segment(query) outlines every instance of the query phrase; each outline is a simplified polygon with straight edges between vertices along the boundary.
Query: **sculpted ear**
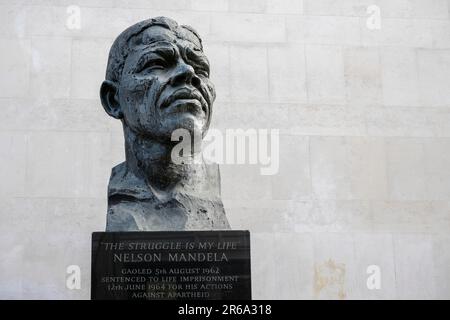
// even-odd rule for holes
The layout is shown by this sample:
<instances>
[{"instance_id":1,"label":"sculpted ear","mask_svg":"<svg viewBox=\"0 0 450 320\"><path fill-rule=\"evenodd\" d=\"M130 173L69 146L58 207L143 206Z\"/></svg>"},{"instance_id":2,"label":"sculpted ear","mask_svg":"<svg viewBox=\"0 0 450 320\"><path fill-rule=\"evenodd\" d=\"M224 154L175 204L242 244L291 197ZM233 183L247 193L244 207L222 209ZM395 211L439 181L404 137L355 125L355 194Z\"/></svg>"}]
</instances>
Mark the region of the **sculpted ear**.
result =
<instances>
[{"instance_id":1,"label":"sculpted ear","mask_svg":"<svg viewBox=\"0 0 450 320\"><path fill-rule=\"evenodd\" d=\"M100 96L103 107L108 114L113 117L117 119L123 118L123 114L119 102L116 97L117 89L117 85L113 82L108 80L104 80L102 84L100 90Z\"/></svg>"}]
</instances>

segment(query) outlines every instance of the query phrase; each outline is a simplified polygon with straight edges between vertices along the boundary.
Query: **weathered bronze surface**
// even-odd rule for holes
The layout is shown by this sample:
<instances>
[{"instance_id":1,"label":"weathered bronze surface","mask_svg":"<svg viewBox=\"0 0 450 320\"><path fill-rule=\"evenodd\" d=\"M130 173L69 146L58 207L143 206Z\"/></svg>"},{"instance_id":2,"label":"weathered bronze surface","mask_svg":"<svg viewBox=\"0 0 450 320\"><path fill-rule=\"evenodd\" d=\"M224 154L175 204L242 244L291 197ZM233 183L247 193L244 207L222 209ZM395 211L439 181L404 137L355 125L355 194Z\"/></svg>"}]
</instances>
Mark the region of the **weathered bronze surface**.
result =
<instances>
[{"instance_id":1,"label":"weathered bronze surface","mask_svg":"<svg viewBox=\"0 0 450 320\"><path fill-rule=\"evenodd\" d=\"M230 229L220 196L220 178L218 164L206 164L201 155L201 146L196 145L180 165L175 163L171 156L172 149L178 142L172 140L172 133L177 129L185 129L193 136L204 137L210 125L215 89L209 78L209 63L204 53L200 37L191 27L179 25L170 18L160 17L140 22L130 27L120 34L111 47L105 79L101 86L100 94L103 107L108 114L122 121L125 141L125 161L113 168L108 189L107 231L184 230Z\"/></svg>"}]
</instances>

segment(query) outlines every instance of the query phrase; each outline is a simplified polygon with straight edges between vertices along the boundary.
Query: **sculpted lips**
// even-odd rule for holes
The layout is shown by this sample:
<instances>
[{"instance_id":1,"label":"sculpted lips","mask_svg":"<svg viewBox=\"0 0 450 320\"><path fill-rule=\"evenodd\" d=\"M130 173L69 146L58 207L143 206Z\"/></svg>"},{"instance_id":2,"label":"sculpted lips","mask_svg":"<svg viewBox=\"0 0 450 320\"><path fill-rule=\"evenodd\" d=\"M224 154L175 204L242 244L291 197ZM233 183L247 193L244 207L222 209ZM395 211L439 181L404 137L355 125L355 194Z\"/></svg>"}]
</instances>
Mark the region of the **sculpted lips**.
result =
<instances>
[{"instance_id":1,"label":"sculpted lips","mask_svg":"<svg viewBox=\"0 0 450 320\"><path fill-rule=\"evenodd\" d=\"M207 111L207 102L198 90L192 90L187 88L183 88L176 91L164 100L161 106L161 109L165 109L171 107L170 109L175 109L169 111L173 112L192 111L192 107L197 109L201 109L206 115Z\"/></svg>"}]
</instances>

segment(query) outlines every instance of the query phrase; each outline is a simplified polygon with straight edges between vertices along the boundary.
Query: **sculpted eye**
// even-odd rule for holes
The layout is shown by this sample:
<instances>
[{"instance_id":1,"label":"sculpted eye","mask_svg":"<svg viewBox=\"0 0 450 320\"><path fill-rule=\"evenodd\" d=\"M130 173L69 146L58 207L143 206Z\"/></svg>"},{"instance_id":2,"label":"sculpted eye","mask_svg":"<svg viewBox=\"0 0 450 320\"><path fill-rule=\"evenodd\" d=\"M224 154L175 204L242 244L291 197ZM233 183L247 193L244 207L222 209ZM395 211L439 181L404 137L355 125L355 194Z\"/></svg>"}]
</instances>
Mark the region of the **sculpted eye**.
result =
<instances>
[{"instance_id":1,"label":"sculpted eye","mask_svg":"<svg viewBox=\"0 0 450 320\"><path fill-rule=\"evenodd\" d=\"M205 70L199 69L197 69L196 72L198 75L205 77L209 77L209 73Z\"/></svg>"},{"instance_id":2,"label":"sculpted eye","mask_svg":"<svg viewBox=\"0 0 450 320\"><path fill-rule=\"evenodd\" d=\"M199 65L195 66L195 72L199 75L205 77L209 77L209 72L210 74L209 68L206 64L204 65Z\"/></svg>"},{"instance_id":3,"label":"sculpted eye","mask_svg":"<svg viewBox=\"0 0 450 320\"><path fill-rule=\"evenodd\" d=\"M140 68L138 68L138 72L149 71L156 69L163 69L167 67L167 64L165 60L160 58L155 58L147 60L145 63L144 62Z\"/></svg>"},{"instance_id":4,"label":"sculpted eye","mask_svg":"<svg viewBox=\"0 0 450 320\"><path fill-rule=\"evenodd\" d=\"M167 68L174 62L176 54L175 50L172 48L156 48L141 57L135 70L138 73L145 72L151 72L152 70L163 69Z\"/></svg>"},{"instance_id":5,"label":"sculpted eye","mask_svg":"<svg viewBox=\"0 0 450 320\"><path fill-rule=\"evenodd\" d=\"M186 49L186 58L190 64L194 67L195 72L199 75L205 77L209 77L210 70L209 69L209 64L208 60L201 50L195 47L194 48L190 48Z\"/></svg>"}]
</instances>

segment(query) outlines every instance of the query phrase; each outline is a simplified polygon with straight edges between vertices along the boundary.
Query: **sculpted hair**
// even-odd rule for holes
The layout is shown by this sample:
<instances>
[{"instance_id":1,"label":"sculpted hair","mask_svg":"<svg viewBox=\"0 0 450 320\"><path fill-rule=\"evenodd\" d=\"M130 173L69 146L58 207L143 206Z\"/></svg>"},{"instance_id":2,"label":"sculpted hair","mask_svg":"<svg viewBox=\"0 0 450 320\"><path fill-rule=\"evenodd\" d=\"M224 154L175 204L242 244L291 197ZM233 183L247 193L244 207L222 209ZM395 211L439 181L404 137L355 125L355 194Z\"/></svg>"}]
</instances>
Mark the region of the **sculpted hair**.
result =
<instances>
[{"instance_id":1,"label":"sculpted hair","mask_svg":"<svg viewBox=\"0 0 450 320\"><path fill-rule=\"evenodd\" d=\"M108 60L105 79L115 82L119 82L125 61L129 53L133 47L139 44L142 40L140 36L145 30L153 26L160 26L172 31L178 38L184 39L193 42L193 38L187 36L186 31L188 31L189 35L194 35L198 41L197 45L199 49L203 50L201 39L197 32L192 27L184 25L180 25L175 21L166 17L156 17L139 22L124 30L116 39L111 47Z\"/></svg>"}]
</instances>

